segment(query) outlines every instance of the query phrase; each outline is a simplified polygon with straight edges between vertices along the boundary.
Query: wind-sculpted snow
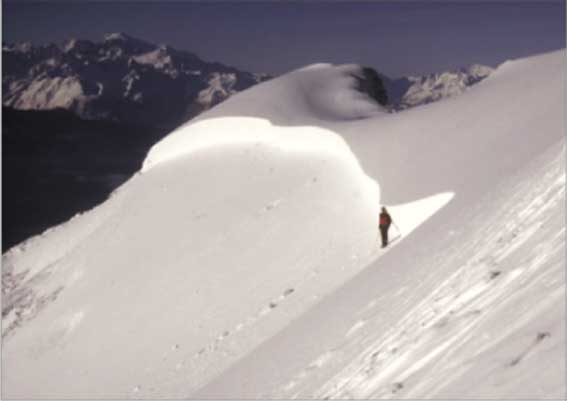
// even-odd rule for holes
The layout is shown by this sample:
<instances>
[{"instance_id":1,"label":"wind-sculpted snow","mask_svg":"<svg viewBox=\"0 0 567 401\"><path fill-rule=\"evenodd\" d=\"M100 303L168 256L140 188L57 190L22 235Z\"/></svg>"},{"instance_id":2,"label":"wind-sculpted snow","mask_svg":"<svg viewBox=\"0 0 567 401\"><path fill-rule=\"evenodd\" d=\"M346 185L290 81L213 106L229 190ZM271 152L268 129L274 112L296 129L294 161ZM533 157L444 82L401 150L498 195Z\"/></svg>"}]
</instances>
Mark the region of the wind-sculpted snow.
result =
<instances>
[{"instance_id":1,"label":"wind-sculpted snow","mask_svg":"<svg viewBox=\"0 0 567 401\"><path fill-rule=\"evenodd\" d=\"M565 96L561 84L565 78L564 51L506 63L461 96L397 113L388 113L357 89L358 66L318 65L305 68L246 90L176 130L152 148L141 171L98 208L10 250L3 258L4 322L2 388L4 398L261 398L366 397L500 395L565 396L565 385L558 361L565 358L563 321L564 262L564 202L563 137L565 130ZM387 249L378 248L377 217L381 203L387 205L393 218L392 241ZM530 376L538 377L546 385L538 392ZM485 356L502 345L496 361ZM496 371L496 382L484 374ZM501 378L508 385L497 388Z\"/></svg>"},{"instance_id":2,"label":"wind-sculpted snow","mask_svg":"<svg viewBox=\"0 0 567 401\"><path fill-rule=\"evenodd\" d=\"M331 130L322 127L322 122L351 120L386 114L383 108L366 95L357 90L357 77L361 77L361 67L354 65L333 66L326 64L316 64L293 72L277 79L266 82L244 92L183 125L153 147L144 163L143 172L159 163L192 153L196 150L218 145L247 142L263 142L273 144L286 150L320 152L332 154L337 157L349 157L356 162L342 138Z\"/></svg>"}]
</instances>

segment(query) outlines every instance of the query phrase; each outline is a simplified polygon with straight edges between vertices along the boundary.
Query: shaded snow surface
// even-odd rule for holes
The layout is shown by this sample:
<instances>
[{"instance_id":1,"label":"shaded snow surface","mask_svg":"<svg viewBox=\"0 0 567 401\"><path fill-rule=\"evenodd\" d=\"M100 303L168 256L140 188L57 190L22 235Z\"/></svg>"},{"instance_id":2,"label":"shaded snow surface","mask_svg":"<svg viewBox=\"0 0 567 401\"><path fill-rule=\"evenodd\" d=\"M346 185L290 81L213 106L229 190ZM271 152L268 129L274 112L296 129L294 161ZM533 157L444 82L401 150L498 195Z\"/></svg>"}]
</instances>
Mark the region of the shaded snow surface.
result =
<instances>
[{"instance_id":1,"label":"shaded snow surface","mask_svg":"<svg viewBox=\"0 0 567 401\"><path fill-rule=\"evenodd\" d=\"M562 51L505 63L465 94L411 110L390 115L355 90L358 66L314 65L269 81L237 95L173 132L151 150L142 170L99 207L11 249L3 257L3 317L2 394L4 398L370 398L565 397L565 191L564 151L565 115L565 55ZM377 245L376 221L380 203L388 205L396 225L391 246L382 251Z\"/></svg>"}]
</instances>

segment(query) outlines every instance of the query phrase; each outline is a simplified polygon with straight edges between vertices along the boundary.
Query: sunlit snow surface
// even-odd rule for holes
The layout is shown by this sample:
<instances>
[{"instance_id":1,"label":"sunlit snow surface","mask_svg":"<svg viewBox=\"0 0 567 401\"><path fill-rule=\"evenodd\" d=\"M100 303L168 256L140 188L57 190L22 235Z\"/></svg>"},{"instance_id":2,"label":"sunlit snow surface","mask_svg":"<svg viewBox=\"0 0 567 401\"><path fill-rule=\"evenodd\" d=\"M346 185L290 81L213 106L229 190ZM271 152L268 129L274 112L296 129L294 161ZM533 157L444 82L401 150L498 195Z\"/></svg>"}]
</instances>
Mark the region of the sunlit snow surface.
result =
<instances>
[{"instance_id":1,"label":"sunlit snow surface","mask_svg":"<svg viewBox=\"0 0 567 401\"><path fill-rule=\"evenodd\" d=\"M16 247L3 256L3 317L2 394L4 398L370 398L565 397L565 247L564 208L565 56L563 51L502 64L491 76L459 96L391 115L355 90L358 67L319 64L298 70L240 93L173 132L151 150L141 172L123 186L103 205ZM394 220L391 245L383 251L378 246L377 221L380 204L388 206Z\"/></svg>"}]
</instances>

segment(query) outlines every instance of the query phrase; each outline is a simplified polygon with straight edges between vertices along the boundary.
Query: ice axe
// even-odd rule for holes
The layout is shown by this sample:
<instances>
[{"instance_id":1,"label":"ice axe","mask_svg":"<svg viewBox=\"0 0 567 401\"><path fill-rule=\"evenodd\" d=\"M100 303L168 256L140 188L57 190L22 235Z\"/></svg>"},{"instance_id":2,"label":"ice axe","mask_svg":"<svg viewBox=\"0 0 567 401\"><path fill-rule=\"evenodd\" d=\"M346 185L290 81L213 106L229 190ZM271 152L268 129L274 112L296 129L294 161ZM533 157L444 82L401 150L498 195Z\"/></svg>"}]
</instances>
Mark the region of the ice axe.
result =
<instances>
[{"instance_id":1,"label":"ice axe","mask_svg":"<svg viewBox=\"0 0 567 401\"><path fill-rule=\"evenodd\" d=\"M390 242L395 240L399 238L401 238L402 234L401 231L397 225L392 221L392 224L395 228L398 234L396 235L398 236L393 237Z\"/></svg>"}]
</instances>

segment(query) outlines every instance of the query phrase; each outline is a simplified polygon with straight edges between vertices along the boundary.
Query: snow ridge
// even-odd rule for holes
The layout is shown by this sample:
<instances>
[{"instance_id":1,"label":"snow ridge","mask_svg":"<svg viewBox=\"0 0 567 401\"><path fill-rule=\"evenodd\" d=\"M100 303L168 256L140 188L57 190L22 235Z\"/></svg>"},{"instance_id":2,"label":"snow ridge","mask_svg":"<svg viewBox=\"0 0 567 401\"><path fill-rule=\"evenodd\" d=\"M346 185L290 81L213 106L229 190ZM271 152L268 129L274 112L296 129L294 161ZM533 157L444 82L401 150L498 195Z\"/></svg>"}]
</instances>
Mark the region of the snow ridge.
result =
<instances>
[{"instance_id":1,"label":"snow ridge","mask_svg":"<svg viewBox=\"0 0 567 401\"><path fill-rule=\"evenodd\" d=\"M324 153L335 157L349 159L358 166L356 159L342 138L330 130L321 127L321 122L362 119L386 114L386 110L363 93L357 90L357 78L361 77L362 67L353 64L336 66L328 64L316 64L295 71L277 79L259 85L230 99L182 126L152 147L144 163L142 171L146 171L162 161L169 160L207 148L237 143L263 143L274 144L282 150L303 152ZM272 100L282 98L282 102Z\"/></svg>"}]
</instances>

